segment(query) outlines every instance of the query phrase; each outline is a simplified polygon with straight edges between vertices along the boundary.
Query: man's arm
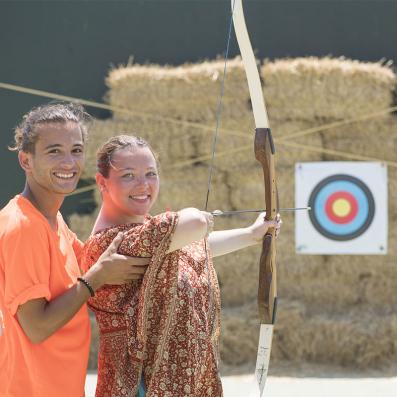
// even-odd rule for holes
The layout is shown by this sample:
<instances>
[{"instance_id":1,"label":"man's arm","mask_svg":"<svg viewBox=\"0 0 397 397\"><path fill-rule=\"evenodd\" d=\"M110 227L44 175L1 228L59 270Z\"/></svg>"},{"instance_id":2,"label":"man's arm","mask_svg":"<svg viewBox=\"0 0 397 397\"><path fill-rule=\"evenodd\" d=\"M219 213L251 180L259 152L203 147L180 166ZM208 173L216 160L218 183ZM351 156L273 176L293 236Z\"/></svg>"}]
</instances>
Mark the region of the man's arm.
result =
<instances>
[{"instance_id":1,"label":"man's arm","mask_svg":"<svg viewBox=\"0 0 397 397\"><path fill-rule=\"evenodd\" d=\"M43 298L33 299L19 306L16 313L18 321L25 333L32 343L38 343L42 342L67 323L78 311L90 296L90 292L86 286L79 282L64 293L56 298L49 301ZM90 268L84 276L84 279L90 284L94 291L106 284L122 284L134 280L142 278L150 259L144 258L131 258L117 254L117 249L122 239L121 232L113 241L104 253L100 257L96 263Z\"/></svg>"}]
</instances>

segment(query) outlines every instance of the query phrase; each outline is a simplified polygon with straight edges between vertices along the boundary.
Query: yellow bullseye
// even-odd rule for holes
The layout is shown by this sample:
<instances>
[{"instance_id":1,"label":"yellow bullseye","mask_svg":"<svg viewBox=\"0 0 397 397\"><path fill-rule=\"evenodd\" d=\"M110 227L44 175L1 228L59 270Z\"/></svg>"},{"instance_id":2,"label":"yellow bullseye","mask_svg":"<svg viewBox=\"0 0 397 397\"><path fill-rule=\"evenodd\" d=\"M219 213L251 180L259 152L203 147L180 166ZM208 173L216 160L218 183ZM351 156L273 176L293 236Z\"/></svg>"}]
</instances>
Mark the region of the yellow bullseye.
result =
<instances>
[{"instance_id":1,"label":"yellow bullseye","mask_svg":"<svg viewBox=\"0 0 397 397\"><path fill-rule=\"evenodd\" d=\"M348 200L341 198L336 200L335 200L333 204L332 205L332 210L335 215L339 217L344 217L348 215L350 213L351 209L351 205Z\"/></svg>"}]
</instances>

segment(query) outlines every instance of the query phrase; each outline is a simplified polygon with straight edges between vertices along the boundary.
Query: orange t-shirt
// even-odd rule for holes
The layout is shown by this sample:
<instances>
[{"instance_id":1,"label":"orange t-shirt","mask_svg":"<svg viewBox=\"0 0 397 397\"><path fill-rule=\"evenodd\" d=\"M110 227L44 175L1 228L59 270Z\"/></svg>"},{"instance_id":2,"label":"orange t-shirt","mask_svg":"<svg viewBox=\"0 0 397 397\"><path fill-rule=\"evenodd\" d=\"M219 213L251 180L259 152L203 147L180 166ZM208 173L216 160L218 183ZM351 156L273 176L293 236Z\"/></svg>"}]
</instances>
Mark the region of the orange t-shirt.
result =
<instances>
[{"instance_id":1,"label":"orange t-shirt","mask_svg":"<svg viewBox=\"0 0 397 397\"><path fill-rule=\"evenodd\" d=\"M40 344L31 343L17 321L16 312L19 306L35 298L53 299L75 284L80 273L78 261L83 245L68 228L60 213L58 213L58 231L52 230L46 218L26 199L19 195L9 202L0 212L0 397L84 397L84 386L88 359L90 336L90 327L86 304L83 306L69 322Z\"/></svg>"}]
</instances>

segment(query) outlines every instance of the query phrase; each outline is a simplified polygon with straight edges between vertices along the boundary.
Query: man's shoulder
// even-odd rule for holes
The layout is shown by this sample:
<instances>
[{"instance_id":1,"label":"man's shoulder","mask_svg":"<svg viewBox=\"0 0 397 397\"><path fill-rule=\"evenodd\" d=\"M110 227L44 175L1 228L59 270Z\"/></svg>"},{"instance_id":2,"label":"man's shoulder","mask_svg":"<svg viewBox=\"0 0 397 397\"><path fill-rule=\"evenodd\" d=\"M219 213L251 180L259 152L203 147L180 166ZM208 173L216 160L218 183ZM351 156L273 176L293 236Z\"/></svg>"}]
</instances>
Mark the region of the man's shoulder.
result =
<instances>
[{"instance_id":1,"label":"man's shoulder","mask_svg":"<svg viewBox=\"0 0 397 397\"><path fill-rule=\"evenodd\" d=\"M30 231L33 235L41 234L41 232L45 231L45 224L40 216L36 212L32 211L22 202L16 196L8 202L8 203L0 212L0 238L7 236L13 237L17 233L24 232L29 233Z\"/></svg>"}]
</instances>

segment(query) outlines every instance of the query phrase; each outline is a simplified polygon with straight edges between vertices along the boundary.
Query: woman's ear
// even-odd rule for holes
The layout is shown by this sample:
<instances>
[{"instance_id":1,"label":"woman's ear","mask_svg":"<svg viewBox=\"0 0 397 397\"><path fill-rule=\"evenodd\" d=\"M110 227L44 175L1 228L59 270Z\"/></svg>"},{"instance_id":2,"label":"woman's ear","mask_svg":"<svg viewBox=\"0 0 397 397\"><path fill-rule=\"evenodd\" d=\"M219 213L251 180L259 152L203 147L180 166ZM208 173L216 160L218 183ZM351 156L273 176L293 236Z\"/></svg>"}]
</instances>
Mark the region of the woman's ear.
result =
<instances>
[{"instance_id":1,"label":"woman's ear","mask_svg":"<svg viewBox=\"0 0 397 397\"><path fill-rule=\"evenodd\" d=\"M32 167L31 168L32 155L31 153L25 152L21 150L21 151L18 152L18 157L19 163L22 169L26 172L30 172Z\"/></svg>"},{"instance_id":2,"label":"woman's ear","mask_svg":"<svg viewBox=\"0 0 397 397\"><path fill-rule=\"evenodd\" d=\"M101 193L106 192L107 190L106 182L108 181L106 179L101 173L97 172L95 176L96 182L97 185Z\"/></svg>"}]
</instances>

